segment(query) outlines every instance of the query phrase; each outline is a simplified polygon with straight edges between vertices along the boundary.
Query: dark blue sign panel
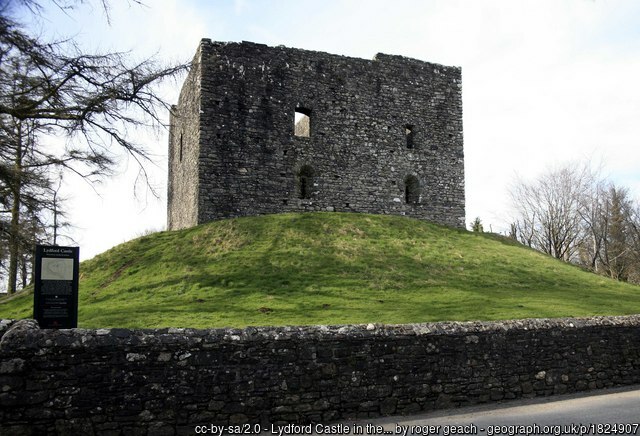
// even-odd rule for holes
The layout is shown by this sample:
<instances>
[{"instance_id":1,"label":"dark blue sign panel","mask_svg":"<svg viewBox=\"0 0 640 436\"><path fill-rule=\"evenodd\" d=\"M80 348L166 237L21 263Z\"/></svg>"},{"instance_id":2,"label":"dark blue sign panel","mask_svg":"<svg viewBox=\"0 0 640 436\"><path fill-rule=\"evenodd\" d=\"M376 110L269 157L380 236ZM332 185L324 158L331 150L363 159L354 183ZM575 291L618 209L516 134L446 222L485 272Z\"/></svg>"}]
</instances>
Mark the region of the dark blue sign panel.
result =
<instances>
[{"instance_id":1,"label":"dark blue sign panel","mask_svg":"<svg viewBox=\"0 0 640 436\"><path fill-rule=\"evenodd\" d=\"M79 247L42 246L37 244L35 256L34 319L38 321L41 328L76 328L78 315L79 252Z\"/></svg>"}]
</instances>

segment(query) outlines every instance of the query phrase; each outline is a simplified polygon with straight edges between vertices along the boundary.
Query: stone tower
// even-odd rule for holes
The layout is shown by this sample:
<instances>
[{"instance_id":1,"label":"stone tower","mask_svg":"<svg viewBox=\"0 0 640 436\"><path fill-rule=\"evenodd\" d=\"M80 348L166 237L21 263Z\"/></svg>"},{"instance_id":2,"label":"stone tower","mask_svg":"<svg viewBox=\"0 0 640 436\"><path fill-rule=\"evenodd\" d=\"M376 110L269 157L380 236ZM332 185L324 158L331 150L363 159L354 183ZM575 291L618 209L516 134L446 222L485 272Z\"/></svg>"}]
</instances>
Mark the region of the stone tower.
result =
<instances>
[{"instance_id":1,"label":"stone tower","mask_svg":"<svg viewBox=\"0 0 640 436\"><path fill-rule=\"evenodd\" d=\"M179 229L222 218L294 211L338 211L404 215L457 227L465 227L465 211L461 79L461 69L398 56L379 54L371 61L318 52L250 43L221 43L202 39L177 104L172 109L169 146L168 229Z\"/></svg>"}]
</instances>

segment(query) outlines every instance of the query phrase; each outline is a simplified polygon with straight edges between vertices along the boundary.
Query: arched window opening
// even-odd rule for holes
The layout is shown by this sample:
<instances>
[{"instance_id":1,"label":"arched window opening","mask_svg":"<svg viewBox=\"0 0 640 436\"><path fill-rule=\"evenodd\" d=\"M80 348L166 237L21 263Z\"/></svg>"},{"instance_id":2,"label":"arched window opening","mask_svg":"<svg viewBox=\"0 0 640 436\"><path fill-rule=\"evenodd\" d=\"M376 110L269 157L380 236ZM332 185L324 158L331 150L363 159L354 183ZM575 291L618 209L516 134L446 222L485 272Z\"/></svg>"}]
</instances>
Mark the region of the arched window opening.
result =
<instances>
[{"instance_id":1,"label":"arched window opening","mask_svg":"<svg viewBox=\"0 0 640 436\"><path fill-rule=\"evenodd\" d=\"M420 191L420 184L418 178L412 175L406 177L404 182L405 186L405 202L408 204L418 204L419 202L421 192Z\"/></svg>"},{"instance_id":2,"label":"arched window opening","mask_svg":"<svg viewBox=\"0 0 640 436\"><path fill-rule=\"evenodd\" d=\"M414 148L414 128L412 125L406 124L405 127L406 146L409 150Z\"/></svg>"},{"instance_id":3,"label":"arched window opening","mask_svg":"<svg viewBox=\"0 0 640 436\"><path fill-rule=\"evenodd\" d=\"M295 136L304 137L309 137L311 128L311 111L312 110L300 107L295 108L294 125L294 132Z\"/></svg>"},{"instance_id":4,"label":"arched window opening","mask_svg":"<svg viewBox=\"0 0 640 436\"><path fill-rule=\"evenodd\" d=\"M300 169L297 176L298 194L300 199L310 199L313 191L314 183L314 178L315 174L313 168L307 165L303 165Z\"/></svg>"}]
</instances>

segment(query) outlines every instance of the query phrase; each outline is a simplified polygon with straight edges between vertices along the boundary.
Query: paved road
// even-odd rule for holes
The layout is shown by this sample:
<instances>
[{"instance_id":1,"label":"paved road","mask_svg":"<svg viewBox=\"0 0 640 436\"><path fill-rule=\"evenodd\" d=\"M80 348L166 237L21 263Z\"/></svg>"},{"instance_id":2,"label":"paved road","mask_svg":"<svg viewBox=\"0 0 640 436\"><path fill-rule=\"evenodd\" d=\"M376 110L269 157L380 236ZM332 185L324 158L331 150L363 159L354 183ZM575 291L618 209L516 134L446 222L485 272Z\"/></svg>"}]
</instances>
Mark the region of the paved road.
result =
<instances>
[{"instance_id":1,"label":"paved road","mask_svg":"<svg viewBox=\"0 0 640 436\"><path fill-rule=\"evenodd\" d=\"M557 396L553 398L528 400L445 411L441 411L409 417L398 417L377 419L366 422L360 421L345 423L351 430L359 426L368 434L449 436L468 435L493 436L525 436L533 434L557 436L566 435L633 435L640 436L640 387L605 390L596 395L592 393L588 394ZM610 424L627 424L613 426Z\"/></svg>"}]
</instances>

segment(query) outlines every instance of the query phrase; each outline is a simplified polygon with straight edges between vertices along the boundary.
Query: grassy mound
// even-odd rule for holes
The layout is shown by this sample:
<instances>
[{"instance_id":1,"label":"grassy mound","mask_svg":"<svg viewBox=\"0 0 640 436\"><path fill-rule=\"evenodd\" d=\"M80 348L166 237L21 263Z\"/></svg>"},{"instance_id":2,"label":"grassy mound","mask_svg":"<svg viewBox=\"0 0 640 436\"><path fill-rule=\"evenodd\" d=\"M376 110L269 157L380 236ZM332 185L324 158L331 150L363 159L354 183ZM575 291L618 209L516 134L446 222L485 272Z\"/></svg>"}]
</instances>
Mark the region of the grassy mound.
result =
<instances>
[{"instance_id":1,"label":"grassy mound","mask_svg":"<svg viewBox=\"0 0 640 436\"><path fill-rule=\"evenodd\" d=\"M79 326L84 327L199 327L364 323L370 322L401 323L447 320L486 320L522 318L628 314L640 312L640 287L609 280L556 260L496 235L470 233L404 217L333 213L285 214L224 220L181 231L157 233L125 243L81 264ZM0 318L32 317L33 296L26 293L0 301Z\"/></svg>"}]
</instances>

